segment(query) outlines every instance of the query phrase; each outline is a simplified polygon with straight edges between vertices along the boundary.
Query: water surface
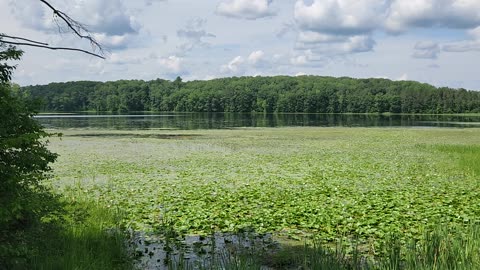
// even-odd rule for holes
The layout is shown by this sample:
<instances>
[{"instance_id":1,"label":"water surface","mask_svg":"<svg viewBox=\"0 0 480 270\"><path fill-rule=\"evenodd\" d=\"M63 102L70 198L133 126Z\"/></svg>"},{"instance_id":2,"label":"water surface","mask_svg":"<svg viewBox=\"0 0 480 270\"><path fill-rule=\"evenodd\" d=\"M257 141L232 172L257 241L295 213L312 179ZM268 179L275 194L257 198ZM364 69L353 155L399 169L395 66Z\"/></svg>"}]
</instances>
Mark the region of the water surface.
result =
<instances>
[{"instance_id":1,"label":"water surface","mask_svg":"<svg viewBox=\"0 0 480 270\"><path fill-rule=\"evenodd\" d=\"M70 114L44 114L36 116L39 122L47 128L56 128L60 129L77 128L108 129L126 130L143 129L222 129L244 127L282 127L301 126L324 127L455 127L459 128L480 127L480 116L444 115L386 115L364 114L272 114L250 113L148 113L126 114L95 114L74 113Z\"/></svg>"}]
</instances>

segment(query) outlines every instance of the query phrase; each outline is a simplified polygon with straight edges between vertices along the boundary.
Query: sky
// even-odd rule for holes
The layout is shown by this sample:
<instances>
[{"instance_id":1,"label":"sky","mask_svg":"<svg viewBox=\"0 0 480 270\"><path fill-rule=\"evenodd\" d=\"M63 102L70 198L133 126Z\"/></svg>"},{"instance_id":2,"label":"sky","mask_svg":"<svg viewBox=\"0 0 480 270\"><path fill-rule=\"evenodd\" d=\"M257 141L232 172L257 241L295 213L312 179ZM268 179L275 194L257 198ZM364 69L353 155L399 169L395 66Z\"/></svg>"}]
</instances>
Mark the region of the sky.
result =
<instances>
[{"instance_id":1,"label":"sky","mask_svg":"<svg viewBox=\"0 0 480 270\"><path fill-rule=\"evenodd\" d=\"M43 84L54 82L85 80L105 81L124 79L173 79L180 75L184 80L205 80L222 77L240 76L311 75L363 78L386 78L394 80L414 80L440 86L480 90L480 75L478 68L480 61L480 0L134 0L50 0L51 4L84 24L107 51L105 60L77 52L55 51L24 47L25 53L14 75L14 81L22 85ZM90 44L65 31L65 26L55 22L52 12L37 0L0 0L0 33L28 38L48 43L53 46L64 46L91 49Z\"/></svg>"}]
</instances>

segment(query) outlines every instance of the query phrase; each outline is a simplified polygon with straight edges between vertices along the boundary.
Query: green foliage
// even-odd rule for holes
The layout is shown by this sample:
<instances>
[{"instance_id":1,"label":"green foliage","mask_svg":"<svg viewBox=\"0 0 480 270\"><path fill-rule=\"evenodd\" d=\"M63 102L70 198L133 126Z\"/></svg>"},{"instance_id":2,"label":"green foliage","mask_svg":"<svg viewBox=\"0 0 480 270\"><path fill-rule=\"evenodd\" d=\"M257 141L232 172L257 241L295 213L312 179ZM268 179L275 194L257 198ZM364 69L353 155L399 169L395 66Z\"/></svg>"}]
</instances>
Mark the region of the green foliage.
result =
<instances>
[{"instance_id":1,"label":"green foliage","mask_svg":"<svg viewBox=\"0 0 480 270\"><path fill-rule=\"evenodd\" d=\"M480 92L461 89L439 88L426 84L410 81L392 81L384 79L361 79L312 76L288 77L284 75L274 77L256 77L226 78L207 81L197 81L183 82L179 77L173 82L159 79L151 81L134 80L130 81L123 80L114 82L83 82L53 83L46 85L21 88L24 95L34 98L42 98L44 102L43 111L111 111L115 112L136 111L220 112L264 112L347 113L471 113L480 112Z\"/></svg>"},{"instance_id":2,"label":"green foliage","mask_svg":"<svg viewBox=\"0 0 480 270\"><path fill-rule=\"evenodd\" d=\"M101 206L96 203L79 199L77 194L76 198L67 196L67 210L62 223L56 223L49 226L44 226L44 230L35 236L37 241L32 243L37 248L37 252L31 255L26 262L25 266L31 269L76 269L81 270L126 269L132 269L131 259L125 247L127 238L122 229L118 226L121 213Z\"/></svg>"},{"instance_id":3,"label":"green foliage","mask_svg":"<svg viewBox=\"0 0 480 270\"><path fill-rule=\"evenodd\" d=\"M480 177L480 146L476 145L442 145L437 147L440 151L448 153L451 156L453 160L457 161L460 167L464 169L466 172L470 172Z\"/></svg>"},{"instance_id":4,"label":"green foliage","mask_svg":"<svg viewBox=\"0 0 480 270\"><path fill-rule=\"evenodd\" d=\"M380 252L379 243L393 233L400 235L402 243L410 239L420 239L423 234L422 229L432 227L439 223L461 225L479 221L479 184L476 175L450 161L450 155L437 150L436 146L447 144L479 145L479 130L441 129L424 130L418 129L276 128L276 129L188 131L161 131L165 139L158 136L158 131L67 131L64 140L52 142L52 147L68 158L62 158L54 165L59 176L51 182L59 187L79 185L85 196L99 200L105 205L126 210L124 224L141 231L161 229L160 216L163 210L168 212L172 225L177 232L187 234L208 234L215 230L228 232L251 228L258 232L274 232L300 239L307 235L315 235L326 242L341 238L358 237L361 244L369 247L372 253ZM118 133L132 136L114 136Z\"/></svg>"},{"instance_id":5,"label":"green foliage","mask_svg":"<svg viewBox=\"0 0 480 270\"><path fill-rule=\"evenodd\" d=\"M31 201L31 196L39 196L46 193L44 188L40 183L47 175L50 170L49 164L55 160L57 156L49 151L46 147L46 141L42 139L49 136L36 121L32 119L33 111L28 105L12 95L9 85L4 84L0 86L0 119L2 119L0 126L0 170L2 173L2 180L0 188L0 202L3 207L0 211L0 224L12 224L29 219L25 215L28 213L40 213L41 209L36 209L38 205L36 200Z\"/></svg>"},{"instance_id":6,"label":"green foliage","mask_svg":"<svg viewBox=\"0 0 480 270\"><path fill-rule=\"evenodd\" d=\"M34 113L32 106L24 102L13 94L12 87L9 83L14 66L11 66L4 61L11 60L18 60L23 53L10 46L0 52L0 105L0 206L0 264L0 268L10 265L14 265L27 256L29 251L28 247L22 245L25 231L41 221L41 219L57 211L59 207L52 194L41 185L41 181L45 179L50 169L49 164L58 157L47 149L45 139L48 135L36 121L32 118Z\"/></svg>"},{"instance_id":7,"label":"green foliage","mask_svg":"<svg viewBox=\"0 0 480 270\"><path fill-rule=\"evenodd\" d=\"M0 67L0 213L0 269L132 269L125 251L125 236L116 230L106 231L115 227L117 219L112 222L112 212L91 204L74 202L63 202L43 184L51 171L50 165L58 157L47 148L47 137L51 136L33 118L38 103L25 101L17 86L9 84L14 67L5 61L18 60L23 53L12 47L6 47L0 42Z\"/></svg>"},{"instance_id":8,"label":"green foliage","mask_svg":"<svg viewBox=\"0 0 480 270\"><path fill-rule=\"evenodd\" d=\"M19 50L12 46L7 46L3 43L1 41L1 37L0 39L0 84L3 84L8 82L12 79L11 78L12 73L15 68L15 66L13 66L9 65L6 61L11 60L18 60L22 57L23 52Z\"/></svg>"}]
</instances>

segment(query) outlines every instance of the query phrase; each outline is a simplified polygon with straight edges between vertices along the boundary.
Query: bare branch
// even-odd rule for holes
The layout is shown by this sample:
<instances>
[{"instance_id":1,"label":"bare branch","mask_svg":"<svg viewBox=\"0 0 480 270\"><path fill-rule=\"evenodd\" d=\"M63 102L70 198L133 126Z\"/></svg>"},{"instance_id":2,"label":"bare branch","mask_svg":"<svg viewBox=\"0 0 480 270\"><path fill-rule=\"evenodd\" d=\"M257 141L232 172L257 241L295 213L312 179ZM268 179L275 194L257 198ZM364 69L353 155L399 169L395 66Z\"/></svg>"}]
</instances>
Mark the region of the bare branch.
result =
<instances>
[{"instance_id":1,"label":"bare branch","mask_svg":"<svg viewBox=\"0 0 480 270\"><path fill-rule=\"evenodd\" d=\"M21 37L13 36L11 36L3 34L0 33L0 38L8 38L10 39L21 40L37 44L42 45L48 46L48 43L47 43L36 41L29 39Z\"/></svg>"},{"instance_id":2,"label":"bare branch","mask_svg":"<svg viewBox=\"0 0 480 270\"><path fill-rule=\"evenodd\" d=\"M81 49L65 47L54 47L43 45L33 43L15 42L8 41L2 40L1 43L9 44L14 45L27 46L43 48L53 50L59 50L76 51L85 53L93 56L98 57L102 59L105 59L105 57L101 55L93 53L89 51Z\"/></svg>"},{"instance_id":3,"label":"bare branch","mask_svg":"<svg viewBox=\"0 0 480 270\"><path fill-rule=\"evenodd\" d=\"M63 21L65 22L69 29L73 31L75 35L83 39L87 39L90 43L93 48L99 50L101 55L105 54L104 53L103 48L95 39L91 34L90 36L88 29L82 24L68 16L68 15L52 6L51 4L44 0L39 0L43 3L50 8L53 12L54 16L58 17L59 18ZM87 34L82 34L82 32L86 33ZM92 54L94 53L89 53Z\"/></svg>"}]
</instances>

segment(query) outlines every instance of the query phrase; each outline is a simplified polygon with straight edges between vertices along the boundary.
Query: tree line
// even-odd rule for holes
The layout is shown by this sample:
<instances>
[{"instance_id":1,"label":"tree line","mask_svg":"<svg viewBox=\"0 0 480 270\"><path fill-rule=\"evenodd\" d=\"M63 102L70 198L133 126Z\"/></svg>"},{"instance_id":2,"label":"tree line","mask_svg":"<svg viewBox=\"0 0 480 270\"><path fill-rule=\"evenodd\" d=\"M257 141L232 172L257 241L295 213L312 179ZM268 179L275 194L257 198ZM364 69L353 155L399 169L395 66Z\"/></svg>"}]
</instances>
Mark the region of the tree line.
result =
<instances>
[{"instance_id":1,"label":"tree line","mask_svg":"<svg viewBox=\"0 0 480 270\"><path fill-rule=\"evenodd\" d=\"M123 80L108 82L81 81L22 87L17 92L27 99L42 99L42 110L52 112L87 111L109 111L113 112L144 111L212 112L259 112L272 113L277 112L296 113L378 113L480 113L480 92L444 87L438 88L428 84L411 81L393 81L385 79L357 79L344 77L339 78L316 76L302 76L296 77L277 76L273 77L243 77L223 78L206 81L197 81L183 82L180 77L173 81L158 79L150 81L134 80Z\"/></svg>"}]
</instances>

